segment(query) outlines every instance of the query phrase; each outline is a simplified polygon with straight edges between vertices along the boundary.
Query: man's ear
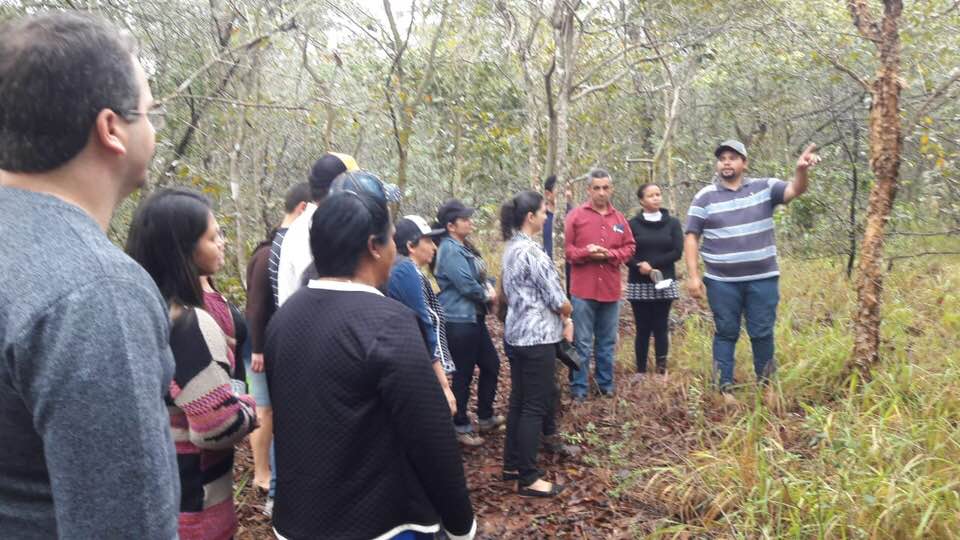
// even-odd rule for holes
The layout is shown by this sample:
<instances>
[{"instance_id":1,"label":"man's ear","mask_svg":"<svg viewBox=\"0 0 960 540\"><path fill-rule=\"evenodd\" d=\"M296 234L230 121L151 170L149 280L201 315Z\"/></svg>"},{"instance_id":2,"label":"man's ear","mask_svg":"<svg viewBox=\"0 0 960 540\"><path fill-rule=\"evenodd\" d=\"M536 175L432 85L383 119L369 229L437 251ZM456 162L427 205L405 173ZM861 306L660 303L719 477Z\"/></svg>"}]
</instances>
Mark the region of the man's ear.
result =
<instances>
[{"instance_id":1,"label":"man's ear","mask_svg":"<svg viewBox=\"0 0 960 540\"><path fill-rule=\"evenodd\" d=\"M375 239L375 235L370 235L368 238L368 251L372 257L376 260L381 259L382 255L378 246Z\"/></svg>"},{"instance_id":2,"label":"man's ear","mask_svg":"<svg viewBox=\"0 0 960 540\"><path fill-rule=\"evenodd\" d=\"M298 216L304 212L306 208L308 202L302 201L297 204L297 205L294 210L294 214L298 215Z\"/></svg>"},{"instance_id":3,"label":"man's ear","mask_svg":"<svg viewBox=\"0 0 960 540\"><path fill-rule=\"evenodd\" d=\"M115 112L109 109L102 109L97 115L92 129L91 138L97 145L102 147L108 152L119 156L127 154L126 145L126 122Z\"/></svg>"}]
</instances>

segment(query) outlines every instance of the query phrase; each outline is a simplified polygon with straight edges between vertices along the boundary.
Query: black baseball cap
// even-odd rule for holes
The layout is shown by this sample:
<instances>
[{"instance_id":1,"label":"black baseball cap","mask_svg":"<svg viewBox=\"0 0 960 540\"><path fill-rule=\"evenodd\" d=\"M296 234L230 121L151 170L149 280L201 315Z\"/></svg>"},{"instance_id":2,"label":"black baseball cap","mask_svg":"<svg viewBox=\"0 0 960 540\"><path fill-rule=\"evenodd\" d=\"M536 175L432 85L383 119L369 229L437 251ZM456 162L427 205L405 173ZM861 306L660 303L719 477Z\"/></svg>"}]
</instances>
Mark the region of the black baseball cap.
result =
<instances>
[{"instance_id":1,"label":"black baseball cap","mask_svg":"<svg viewBox=\"0 0 960 540\"><path fill-rule=\"evenodd\" d=\"M427 223L425 219L417 215L407 215L396 222L394 240L398 248L405 246L408 242L417 243L423 236L434 237L443 234L445 231L439 228L435 229L431 228Z\"/></svg>"},{"instance_id":2,"label":"black baseball cap","mask_svg":"<svg viewBox=\"0 0 960 540\"><path fill-rule=\"evenodd\" d=\"M318 200L324 197L328 192L332 183L337 176L345 172L358 170L359 168L353 157L343 154L328 152L323 155L313 164L308 178L312 196Z\"/></svg>"},{"instance_id":3,"label":"black baseball cap","mask_svg":"<svg viewBox=\"0 0 960 540\"><path fill-rule=\"evenodd\" d=\"M437 220L441 227L446 227L446 225L453 222L459 218L470 218L474 213L476 209L467 206L457 199L449 199L440 206L437 213Z\"/></svg>"}]
</instances>

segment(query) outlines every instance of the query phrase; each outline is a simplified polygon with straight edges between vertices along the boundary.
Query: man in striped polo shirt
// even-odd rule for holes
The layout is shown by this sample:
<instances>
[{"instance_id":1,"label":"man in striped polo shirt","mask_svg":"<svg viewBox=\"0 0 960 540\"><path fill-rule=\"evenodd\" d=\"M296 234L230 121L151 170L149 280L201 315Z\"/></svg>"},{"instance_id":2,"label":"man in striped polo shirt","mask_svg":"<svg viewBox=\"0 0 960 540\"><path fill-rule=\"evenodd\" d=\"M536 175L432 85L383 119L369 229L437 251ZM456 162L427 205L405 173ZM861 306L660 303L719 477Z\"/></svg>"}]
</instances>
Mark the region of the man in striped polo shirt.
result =
<instances>
[{"instance_id":1,"label":"man in striped polo shirt","mask_svg":"<svg viewBox=\"0 0 960 540\"><path fill-rule=\"evenodd\" d=\"M715 149L717 175L712 184L700 190L694 198L688 211L684 250L688 276L687 289L693 298L703 298L704 289L716 323L713 344L714 373L719 375L719 386L728 402L736 402L729 391L734 382L734 353L741 326L741 318L745 318L754 356L754 368L758 380L765 381L776 371L773 334L779 296L778 285L779 268L777 262L773 218L774 207L787 203L807 190L809 169L820 161L813 144L809 145L798 159L793 181L787 182L774 178L755 178L743 177L747 167L747 150L739 140L726 140ZM700 279L698 255L702 256L705 268L704 277Z\"/></svg>"}]
</instances>

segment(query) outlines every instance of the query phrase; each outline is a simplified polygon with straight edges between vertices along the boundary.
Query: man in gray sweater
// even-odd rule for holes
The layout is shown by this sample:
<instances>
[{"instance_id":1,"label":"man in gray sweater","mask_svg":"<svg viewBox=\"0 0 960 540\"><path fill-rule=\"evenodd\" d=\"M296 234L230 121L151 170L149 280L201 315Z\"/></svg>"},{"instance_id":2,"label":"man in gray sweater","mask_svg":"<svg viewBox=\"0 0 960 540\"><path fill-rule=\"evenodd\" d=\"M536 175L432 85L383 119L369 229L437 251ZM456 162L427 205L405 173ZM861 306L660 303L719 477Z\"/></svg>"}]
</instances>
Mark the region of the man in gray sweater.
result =
<instances>
[{"instance_id":1,"label":"man in gray sweater","mask_svg":"<svg viewBox=\"0 0 960 540\"><path fill-rule=\"evenodd\" d=\"M169 329L166 305L148 274L110 242L105 233L116 205L145 183L159 121L143 69L135 57L132 42L102 21L77 14L61 13L24 18L0 26L0 235L5 243L0 265L0 536L10 539L108 539L121 538L176 539L179 490L176 458L163 399L175 368L168 345Z\"/></svg>"}]
</instances>

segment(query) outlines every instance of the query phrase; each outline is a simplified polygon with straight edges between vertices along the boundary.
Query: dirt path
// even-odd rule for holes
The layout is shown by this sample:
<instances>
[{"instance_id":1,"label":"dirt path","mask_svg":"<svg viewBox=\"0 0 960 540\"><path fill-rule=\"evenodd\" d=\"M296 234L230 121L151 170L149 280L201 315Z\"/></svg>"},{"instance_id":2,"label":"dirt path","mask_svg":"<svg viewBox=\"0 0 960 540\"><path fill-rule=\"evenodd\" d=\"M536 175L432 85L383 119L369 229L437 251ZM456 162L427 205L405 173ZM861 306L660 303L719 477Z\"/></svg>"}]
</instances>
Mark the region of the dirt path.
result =
<instances>
[{"instance_id":1,"label":"dirt path","mask_svg":"<svg viewBox=\"0 0 960 540\"><path fill-rule=\"evenodd\" d=\"M593 397L583 404L575 405L568 400L565 367L560 375L563 400L558 419L560 431L583 450L576 458L563 458L547 454L540 454L539 464L548 471L548 478L566 484L568 489L556 499L534 500L517 496L515 482L500 482L504 431L485 436L486 444L480 448L464 450L464 465L479 526L479 539L590 538L631 538L653 532L662 522L668 511L644 490L645 470L675 463L677 459L688 454L695 442L684 436L690 428L684 374L672 375L668 382L657 376L634 377L632 371L619 364L616 369L617 396L613 398ZM237 499L241 523L238 539L272 538L269 521L258 512L262 501L249 486L244 486ZM503 355L496 407L497 414L504 414L509 393L509 365ZM248 446L244 446L237 454L237 487L249 477L252 465ZM633 327L629 308L624 308L621 315L620 339L632 339ZM499 342L501 329L492 317L489 322L495 342ZM632 348L632 344L620 342L617 349Z\"/></svg>"}]
</instances>

